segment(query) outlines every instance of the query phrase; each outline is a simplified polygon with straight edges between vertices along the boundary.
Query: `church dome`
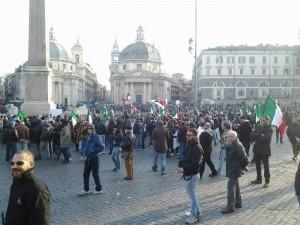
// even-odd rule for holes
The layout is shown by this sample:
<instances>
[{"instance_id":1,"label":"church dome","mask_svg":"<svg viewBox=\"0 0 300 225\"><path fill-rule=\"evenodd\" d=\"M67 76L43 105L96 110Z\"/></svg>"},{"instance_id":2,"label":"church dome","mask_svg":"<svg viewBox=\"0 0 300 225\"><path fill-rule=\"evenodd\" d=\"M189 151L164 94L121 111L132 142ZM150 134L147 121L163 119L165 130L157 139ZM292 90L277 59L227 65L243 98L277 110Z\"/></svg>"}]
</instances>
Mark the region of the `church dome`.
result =
<instances>
[{"instance_id":1,"label":"church dome","mask_svg":"<svg viewBox=\"0 0 300 225\"><path fill-rule=\"evenodd\" d=\"M49 43L49 58L52 59L58 59L63 60L70 61L70 58L68 53L66 49L60 44L56 41L51 40Z\"/></svg>"},{"instance_id":2,"label":"church dome","mask_svg":"<svg viewBox=\"0 0 300 225\"><path fill-rule=\"evenodd\" d=\"M71 61L71 59L67 50L59 43L57 41L55 37L55 35L52 27L51 27L49 35L49 58L52 59L56 59L60 60Z\"/></svg>"},{"instance_id":3,"label":"church dome","mask_svg":"<svg viewBox=\"0 0 300 225\"><path fill-rule=\"evenodd\" d=\"M152 45L144 42L144 31L142 27L143 26L139 26L137 31L136 42L127 46L120 54L119 58L119 62L123 61L134 60L144 60L155 61L160 63L161 59L159 51Z\"/></svg>"},{"instance_id":4,"label":"church dome","mask_svg":"<svg viewBox=\"0 0 300 225\"><path fill-rule=\"evenodd\" d=\"M144 42L138 42L131 44L124 49L120 54L119 59L119 61L136 60L147 60L161 62L161 59L160 54L156 48L152 45Z\"/></svg>"}]
</instances>

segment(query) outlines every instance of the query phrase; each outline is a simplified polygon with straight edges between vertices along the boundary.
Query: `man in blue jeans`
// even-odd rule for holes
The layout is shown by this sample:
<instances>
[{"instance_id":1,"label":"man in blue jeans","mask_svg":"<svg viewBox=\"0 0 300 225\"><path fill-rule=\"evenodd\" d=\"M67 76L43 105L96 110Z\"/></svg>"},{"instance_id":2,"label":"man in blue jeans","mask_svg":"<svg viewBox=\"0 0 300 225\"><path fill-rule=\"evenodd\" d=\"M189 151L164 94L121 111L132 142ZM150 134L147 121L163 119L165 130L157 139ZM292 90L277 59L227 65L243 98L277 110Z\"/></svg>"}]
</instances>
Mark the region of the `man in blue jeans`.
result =
<instances>
[{"instance_id":1,"label":"man in blue jeans","mask_svg":"<svg viewBox=\"0 0 300 225\"><path fill-rule=\"evenodd\" d=\"M153 131L152 136L154 143L155 156L154 159L154 164L152 168L152 169L155 173L157 170L158 164L158 160L160 157L161 165L161 175L165 175L166 173L166 154L168 150L168 146L169 132L163 125L163 124L162 120L159 120L158 119L156 128Z\"/></svg>"},{"instance_id":2,"label":"man in blue jeans","mask_svg":"<svg viewBox=\"0 0 300 225\"><path fill-rule=\"evenodd\" d=\"M84 180L84 190L79 193L79 195L85 195L90 193L89 190L89 178L91 171L95 182L96 188L95 192L92 192L92 194L101 194L102 192L102 187L100 183L99 172L99 158L98 154L104 150L104 145L101 139L98 135L94 133L94 129L93 125L89 125L88 128L88 133L85 137L82 144L82 152L86 158L85 160L84 167L84 172L83 176Z\"/></svg>"},{"instance_id":3,"label":"man in blue jeans","mask_svg":"<svg viewBox=\"0 0 300 225\"><path fill-rule=\"evenodd\" d=\"M203 151L201 146L200 146L198 137L197 130L193 128L187 130L186 138L187 140L187 145L183 160L179 160L177 172L180 174L183 174L182 179L186 181L186 190L187 194L191 201L191 216L186 220L185 224L193 224L200 223L201 218L201 214L199 202L197 196L197 191L198 183L200 178L199 174L200 164L202 160L203 155Z\"/></svg>"}]
</instances>

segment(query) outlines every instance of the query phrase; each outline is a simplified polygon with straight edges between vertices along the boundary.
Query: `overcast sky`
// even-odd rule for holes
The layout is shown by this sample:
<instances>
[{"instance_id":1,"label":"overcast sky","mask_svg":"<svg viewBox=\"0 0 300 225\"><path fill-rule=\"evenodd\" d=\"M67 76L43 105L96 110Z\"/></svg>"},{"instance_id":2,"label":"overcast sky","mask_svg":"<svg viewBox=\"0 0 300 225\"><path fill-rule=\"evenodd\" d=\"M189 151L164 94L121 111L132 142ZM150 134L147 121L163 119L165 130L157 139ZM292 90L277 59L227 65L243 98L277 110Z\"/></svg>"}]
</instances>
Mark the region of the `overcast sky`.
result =
<instances>
[{"instance_id":1,"label":"overcast sky","mask_svg":"<svg viewBox=\"0 0 300 225\"><path fill-rule=\"evenodd\" d=\"M120 50L135 41L136 31L139 25L143 25L146 42L154 44L160 52L163 63L163 71L169 74L182 73L190 79L193 63L193 57L188 51L188 41L190 37L194 37L194 0L46 0L46 18L47 34L52 25L58 41L68 50L74 45L78 36L84 49L84 60L89 63L97 74L100 81L109 87L109 75L110 53L116 36ZM198 0L198 52L209 47L224 45L235 45L246 44L250 45L265 44L285 44L290 45L299 44L298 33L300 26L300 0ZM16 67L27 60L28 37L28 22L29 0L0 0L0 75L13 72Z\"/></svg>"}]
</instances>

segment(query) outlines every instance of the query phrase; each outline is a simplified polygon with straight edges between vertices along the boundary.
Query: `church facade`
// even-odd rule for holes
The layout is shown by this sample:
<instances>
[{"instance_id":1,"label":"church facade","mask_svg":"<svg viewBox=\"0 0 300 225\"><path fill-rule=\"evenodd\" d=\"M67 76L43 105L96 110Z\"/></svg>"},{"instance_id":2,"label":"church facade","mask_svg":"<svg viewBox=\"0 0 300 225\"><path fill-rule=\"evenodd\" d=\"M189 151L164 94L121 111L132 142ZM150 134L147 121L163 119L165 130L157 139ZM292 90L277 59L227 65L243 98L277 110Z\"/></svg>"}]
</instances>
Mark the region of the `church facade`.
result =
<instances>
[{"instance_id":1,"label":"church facade","mask_svg":"<svg viewBox=\"0 0 300 225\"><path fill-rule=\"evenodd\" d=\"M146 103L148 100L155 99L164 99L171 100L172 82L172 77L167 74L161 72L161 67L162 63L160 53L155 47L155 46L145 42L143 29L140 25L137 31L136 41L126 47L120 52L117 41L115 41L111 54L110 76L111 88L111 96L113 103L118 104Z\"/></svg>"},{"instance_id":2,"label":"church facade","mask_svg":"<svg viewBox=\"0 0 300 225\"><path fill-rule=\"evenodd\" d=\"M75 106L81 102L94 101L98 99L103 99L107 96L98 96L99 92L101 95L105 93L106 87L98 83L96 75L89 64L85 63L83 58L84 56L82 47L78 40L71 50L71 55L57 40L53 28L51 28L49 34L48 57L48 68L50 69L52 78L52 89L51 98L54 104L65 106ZM14 73L7 76L5 80L5 94L7 100L24 100L26 85L25 83L26 69L27 62L17 68Z\"/></svg>"}]
</instances>

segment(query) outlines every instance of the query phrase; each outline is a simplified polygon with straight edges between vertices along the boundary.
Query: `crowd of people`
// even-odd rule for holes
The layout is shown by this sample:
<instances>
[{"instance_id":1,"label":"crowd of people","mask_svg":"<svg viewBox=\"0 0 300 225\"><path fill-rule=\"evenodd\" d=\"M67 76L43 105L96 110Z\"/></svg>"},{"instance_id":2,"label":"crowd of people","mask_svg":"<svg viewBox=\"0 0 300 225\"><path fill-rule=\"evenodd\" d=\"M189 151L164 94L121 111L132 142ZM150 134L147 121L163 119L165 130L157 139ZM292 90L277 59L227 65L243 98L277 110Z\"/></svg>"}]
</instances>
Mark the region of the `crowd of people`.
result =
<instances>
[{"instance_id":1,"label":"crowd of people","mask_svg":"<svg viewBox=\"0 0 300 225\"><path fill-rule=\"evenodd\" d=\"M0 122L1 140L6 149L5 161L11 164L13 171L24 169L24 176L28 177L34 167L34 160L48 159L53 160L60 160L66 164L72 161L72 154L71 147L73 143L84 164L83 179L83 189L78 195L97 194L103 193L99 175L99 155L105 153L110 154L112 159L112 172L119 172L121 168L121 161L123 157L127 176L123 179L130 181L134 179L133 156L135 151L140 151L151 146L155 152L152 169L155 172L159 171L162 176L166 174L167 158L174 157L179 159L177 171L186 182L186 190L191 202L191 215L185 224L193 224L201 221L201 212L199 202L197 198L197 186L198 180L203 178L206 163L211 171L209 177L214 178L221 174L224 163L226 161L226 174L228 178L227 195L227 205L221 212L225 214L233 212L237 208L243 207L238 178L247 172L249 163L256 166L257 177L251 184L262 184L261 163L264 168L264 188L268 187L270 183L269 157L272 155L270 146L273 130L268 116L263 116L257 122L253 107L247 107L247 112L242 112L241 105L230 104L222 105L208 105L202 106L200 112L193 107L183 106L168 106L164 114L154 111L146 106L131 108L119 108L115 106L107 106L109 114L104 116L101 112L91 109L94 113L91 122L88 117L82 116L74 123L71 117L66 115L54 117L50 115L38 116L30 116L23 120L19 120L16 116L2 116ZM295 104L282 107L285 120L288 126L287 135L292 145L293 151L293 160L297 159L300 134L299 105ZM17 221L19 217L11 216L25 212L17 212L15 204L18 199L11 193L10 201L6 217L6 225L15 224L25 224ZM40 190L47 194L41 196L43 205L35 205L48 213L47 204L49 196L46 185L41 185L40 181L31 183L36 188L44 187ZM213 145L218 145L220 142L219 159L216 166L211 159ZM92 173L96 187L94 191L90 191L89 184L90 173ZM283 143L283 136L275 127L276 137L276 143ZM298 172L298 179L295 184L300 203L299 177L300 172ZM248 161L251 143L253 143L253 158ZM18 184L18 179L23 176L19 174L13 175L15 180L13 186ZM40 224L47 224L47 218L39 216ZM12 189L12 193L21 191ZM21 182L29 182L26 178ZM42 213L37 209L37 214ZM178 112L175 116L174 110ZM30 179L34 179L30 174Z\"/></svg>"}]
</instances>

